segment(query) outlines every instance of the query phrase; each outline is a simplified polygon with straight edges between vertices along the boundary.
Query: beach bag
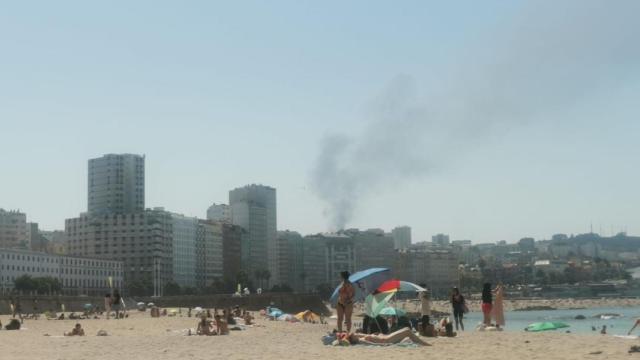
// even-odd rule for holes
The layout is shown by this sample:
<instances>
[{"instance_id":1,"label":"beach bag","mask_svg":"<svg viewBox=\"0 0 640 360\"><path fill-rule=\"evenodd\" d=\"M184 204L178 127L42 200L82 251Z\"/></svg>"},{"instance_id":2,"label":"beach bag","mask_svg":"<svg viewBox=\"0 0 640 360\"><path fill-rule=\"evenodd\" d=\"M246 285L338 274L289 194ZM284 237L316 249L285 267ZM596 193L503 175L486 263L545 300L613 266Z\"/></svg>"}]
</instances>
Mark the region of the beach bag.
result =
<instances>
[{"instance_id":1,"label":"beach bag","mask_svg":"<svg viewBox=\"0 0 640 360\"><path fill-rule=\"evenodd\" d=\"M20 330L21 326L21 322L16 319L11 319L11 321L5 326L5 330Z\"/></svg>"},{"instance_id":2,"label":"beach bag","mask_svg":"<svg viewBox=\"0 0 640 360\"><path fill-rule=\"evenodd\" d=\"M424 333L420 335L428 337L437 337L437 334L435 330L435 326L431 324L427 324L422 327Z\"/></svg>"}]
</instances>

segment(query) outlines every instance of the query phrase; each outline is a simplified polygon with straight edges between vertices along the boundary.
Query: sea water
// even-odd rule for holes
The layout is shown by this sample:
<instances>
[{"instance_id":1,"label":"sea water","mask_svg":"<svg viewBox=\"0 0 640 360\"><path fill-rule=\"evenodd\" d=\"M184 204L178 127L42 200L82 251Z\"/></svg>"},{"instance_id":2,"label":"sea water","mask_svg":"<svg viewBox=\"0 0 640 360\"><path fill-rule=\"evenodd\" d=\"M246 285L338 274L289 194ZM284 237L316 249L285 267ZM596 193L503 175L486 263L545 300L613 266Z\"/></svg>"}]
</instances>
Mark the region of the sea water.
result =
<instances>
[{"instance_id":1,"label":"sea water","mask_svg":"<svg viewBox=\"0 0 640 360\"><path fill-rule=\"evenodd\" d=\"M604 324L607 326L607 334L616 335L626 335L634 324L636 319L640 317L640 307L601 307L599 308L560 310L528 311L515 311L505 312L505 331L523 331L529 324L537 322L555 321L567 323L571 327L555 330L556 332L587 333L599 333ZM473 312L464 315L465 330L473 330L476 326L482 322L482 313L478 312ZM621 316L608 319L604 319L598 314L620 314ZM640 326L638 326L632 335L640 335ZM585 315L585 320L576 320L577 315ZM597 328L595 332L591 329L593 327Z\"/></svg>"}]
</instances>

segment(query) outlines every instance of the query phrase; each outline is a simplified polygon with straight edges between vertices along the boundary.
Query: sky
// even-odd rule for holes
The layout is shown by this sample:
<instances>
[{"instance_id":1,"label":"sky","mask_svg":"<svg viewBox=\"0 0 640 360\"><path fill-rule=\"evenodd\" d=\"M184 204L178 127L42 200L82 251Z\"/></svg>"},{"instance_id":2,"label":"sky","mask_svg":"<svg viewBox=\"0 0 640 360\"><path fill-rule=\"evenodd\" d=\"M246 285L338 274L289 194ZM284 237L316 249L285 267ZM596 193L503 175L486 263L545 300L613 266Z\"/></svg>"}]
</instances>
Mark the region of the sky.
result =
<instances>
[{"instance_id":1,"label":"sky","mask_svg":"<svg viewBox=\"0 0 640 360\"><path fill-rule=\"evenodd\" d=\"M346 227L390 229L403 224L413 227L413 242L427 240L436 232L476 242L515 241L524 236L545 239L556 233L587 233L591 228L605 236L622 230L640 235L640 145L640 44L639 1L491 1L428 1L254 1L220 2L211 1L7 2L0 6L0 209L19 209L45 230L64 229L64 220L86 211L87 160L108 153L146 154L146 205L203 218L210 203L228 202L228 190L254 182L277 188L278 228L314 234Z\"/></svg>"}]
</instances>

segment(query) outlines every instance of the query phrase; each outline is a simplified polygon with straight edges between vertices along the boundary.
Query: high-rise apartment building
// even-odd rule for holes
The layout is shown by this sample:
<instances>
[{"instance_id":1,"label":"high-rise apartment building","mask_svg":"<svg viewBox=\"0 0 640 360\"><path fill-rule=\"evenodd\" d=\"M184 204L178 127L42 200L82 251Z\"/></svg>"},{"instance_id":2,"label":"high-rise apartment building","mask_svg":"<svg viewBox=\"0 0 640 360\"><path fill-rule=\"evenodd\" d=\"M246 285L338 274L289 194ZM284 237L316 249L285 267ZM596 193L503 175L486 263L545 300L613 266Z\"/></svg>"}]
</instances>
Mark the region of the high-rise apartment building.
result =
<instances>
[{"instance_id":1,"label":"high-rise apartment building","mask_svg":"<svg viewBox=\"0 0 640 360\"><path fill-rule=\"evenodd\" d=\"M223 280L223 227L226 223L208 220L199 220L196 238L196 248L195 252L196 262L195 271L196 285L199 287L204 287L211 286L214 282Z\"/></svg>"},{"instance_id":2,"label":"high-rise apartment building","mask_svg":"<svg viewBox=\"0 0 640 360\"><path fill-rule=\"evenodd\" d=\"M173 225L174 221L172 215L160 208L135 213L95 215L84 214L77 218L67 219L65 223L65 230L67 242L67 251L68 255L82 256L122 261L124 265L124 280L127 285L143 284L152 286L154 295L162 295L163 286L173 279L174 264L173 257Z\"/></svg>"},{"instance_id":3,"label":"high-rise apartment building","mask_svg":"<svg viewBox=\"0 0 640 360\"><path fill-rule=\"evenodd\" d=\"M199 223L197 218L185 216L180 214L171 213L172 223L173 255L173 281L182 287L196 287L196 236L198 232Z\"/></svg>"},{"instance_id":4,"label":"high-rise apartment building","mask_svg":"<svg viewBox=\"0 0 640 360\"><path fill-rule=\"evenodd\" d=\"M246 231L240 226L227 223L222 223L222 239L223 243L222 247L223 255L223 278L226 280L230 280L235 281L242 268L242 247L243 239L246 235Z\"/></svg>"},{"instance_id":5,"label":"high-rise apartment building","mask_svg":"<svg viewBox=\"0 0 640 360\"><path fill-rule=\"evenodd\" d=\"M145 157L133 154L108 154L98 158L90 159L88 163L88 210L90 214L101 214L142 212L145 208Z\"/></svg>"},{"instance_id":6,"label":"high-rise apartment building","mask_svg":"<svg viewBox=\"0 0 640 360\"><path fill-rule=\"evenodd\" d=\"M433 296L442 298L446 298L450 293L451 287L459 285L459 254L450 248L449 250L410 250L398 252L395 257L395 265L393 268L393 273L395 277L419 284L423 284L431 290Z\"/></svg>"},{"instance_id":7,"label":"high-rise apartment building","mask_svg":"<svg viewBox=\"0 0 640 360\"><path fill-rule=\"evenodd\" d=\"M401 249L408 249L411 244L411 227L407 226L401 226L393 229L392 232L392 236L394 240L394 247L396 250Z\"/></svg>"},{"instance_id":8,"label":"high-rise apartment building","mask_svg":"<svg viewBox=\"0 0 640 360\"><path fill-rule=\"evenodd\" d=\"M229 205L223 204L217 204L213 203L207 210L207 220L219 221L229 223L231 222L231 211Z\"/></svg>"},{"instance_id":9,"label":"high-rise apartment building","mask_svg":"<svg viewBox=\"0 0 640 360\"><path fill-rule=\"evenodd\" d=\"M449 235L444 234L440 233L432 236L432 244L436 246L440 246L445 247L450 245L450 240Z\"/></svg>"},{"instance_id":10,"label":"high-rise apartment building","mask_svg":"<svg viewBox=\"0 0 640 360\"><path fill-rule=\"evenodd\" d=\"M286 257L280 257L280 268L286 269L281 278L281 283L285 284L291 287L294 292L305 292L304 281L305 276L304 267L303 237L298 232L286 230L287 231L278 231L278 241L281 252L286 252Z\"/></svg>"},{"instance_id":11,"label":"high-rise apartment building","mask_svg":"<svg viewBox=\"0 0 640 360\"><path fill-rule=\"evenodd\" d=\"M18 211L6 211L0 208L0 248L13 248L30 249L30 244L27 229L26 214Z\"/></svg>"},{"instance_id":12,"label":"high-rise apartment building","mask_svg":"<svg viewBox=\"0 0 640 360\"><path fill-rule=\"evenodd\" d=\"M394 263L394 257L395 253L394 244L394 239L383 231L378 229L373 229L362 231L349 229L342 232L353 239L355 250L355 271L376 267L383 267L392 268Z\"/></svg>"},{"instance_id":13,"label":"high-rise apartment building","mask_svg":"<svg viewBox=\"0 0 640 360\"><path fill-rule=\"evenodd\" d=\"M258 272L268 270L270 274L268 285L281 283L278 265L277 224L276 189L265 186L254 184L229 191L229 205L231 209L231 215L232 223L240 226L247 231L242 247L242 266L255 281Z\"/></svg>"}]
</instances>

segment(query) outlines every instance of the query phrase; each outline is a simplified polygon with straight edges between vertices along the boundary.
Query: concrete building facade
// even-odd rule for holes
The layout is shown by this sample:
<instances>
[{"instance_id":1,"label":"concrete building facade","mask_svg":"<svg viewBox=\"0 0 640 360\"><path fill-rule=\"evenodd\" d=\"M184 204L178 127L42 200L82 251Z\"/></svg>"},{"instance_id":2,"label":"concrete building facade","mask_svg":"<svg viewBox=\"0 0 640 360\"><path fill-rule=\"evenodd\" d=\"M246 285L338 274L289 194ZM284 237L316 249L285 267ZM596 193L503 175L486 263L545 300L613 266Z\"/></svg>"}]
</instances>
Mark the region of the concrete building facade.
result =
<instances>
[{"instance_id":1,"label":"concrete building facade","mask_svg":"<svg viewBox=\"0 0 640 360\"><path fill-rule=\"evenodd\" d=\"M270 274L270 279L267 285L280 283L280 277L278 265L277 222L276 189L270 187L254 184L229 191L229 201L232 223L242 227L247 231L242 247L242 268L255 280L256 271L268 270Z\"/></svg>"},{"instance_id":2,"label":"concrete building facade","mask_svg":"<svg viewBox=\"0 0 640 360\"><path fill-rule=\"evenodd\" d=\"M213 203L207 210L207 220L219 221L229 223L231 222L231 211L229 205L223 204L217 204Z\"/></svg>"},{"instance_id":3,"label":"concrete building facade","mask_svg":"<svg viewBox=\"0 0 640 360\"><path fill-rule=\"evenodd\" d=\"M9 249L0 249L0 288L3 294L12 291L15 279L23 275L28 275L32 277L50 277L58 279L62 285L63 293L69 295L100 295L110 291L112 285L115 289L123 289L123 263L119 261L90 258L57 255L25 250ZM108 282L111 277L111 284Z\"/></svg>"},{"instance_id":4,"label":"concrete building facade","mask_svg":"<svg viewBox=\"0 0 640 360\"><path fill-rule=\"evenodd\" d=\"M298 293L305 292L304 279L305 281L304 262L303 237L298 232L286 230L288 231L278 231L278 238L279 242L286 252L286 257L280 259L281 266L287 269L282 277L281 282L291 287L293 291Z\"/></svg>"},{"instance_id":5,"label":"concrete building facade","mask_svg":"<svg viewBox=\"0 0 640 360\"><path fill-rule=\"evenodd\" d=\"M127 213L140 212L145 209L145 157L133 154L108 154L99 158L89 159L88 164L88 212L97 215L115 213Z\"/></svg>"},{"instance_id":6,"label":"concrete building facade","mask_svg":"<svg viewBox=\"0 0 640 360\"><path fill-rule=\"evenodd\" d=\"M394 276L400 279L424 285L431 290L435 297L447 297L451 288L458 285L459 279L459 266L458 255L455 251L447 250L429 250L423 251L410 250L398 252L395 257L395 265L393 269Z\"/></svg>"},{"instance_id":7,"label":"concrete building facade","mask_svg":"<svg viewBox=\"0 0 640 360\"><path fill-rule=\"evenodd\" d=\"M29 238L27 234L27 229L26 214L18 211L6 211L0 208L0 248L15 248L30 249Z\"/></svg>"},{"instance_id":8,"label":"concrete building facade","mask_svg":"<svg viewBox=\"0 0 640 360\"><path fill-rule=\"evenodd\" d=\"M432 244L436 246L449 246L450 244L450 240L449 235L444 234L440 233L432 236Z\"/></svg>"},{"instance_id":9,"label":"concrete building facade","mask_svg":"<svg viewBox=\"0 0 640 360\"><path fill-rule=\"evenodd\" d=\"M359 231L357 230L347 230L341 233L353 238L355 255L355 263L354 270L358 271L370 268L379 267L385 267L392 268L394 264L395 249L394 248L394 240L389 234L374 230Z\"/></svg>"},{"instance_id":10,"label":"concrete building facade","mask_svg":"<svg viewBox=\"0 0 640 360\"><path fill-rule=\"evenodd\" d=\"M246 231L240 226L227 223L222 223L222 239L223 243L222 247L223 277L226 280L231 280L235 281L242 268L242 247L243 239L246 235Z\"/></svg>"},{"instance_id":11,"label":"concrete building facade","mask_svg":"<svg viewBox=\"0 0 640 360\"><path fill-rule=\"evenodd\" d=\"M394 240L394 248L397 250L408 249L411 245L412 240L411 235L411 227L407 226L401 226L393 229L391 233Z\"/></svg>"},{"instance_id":12,"label":"concrete building facade","mask_svg":"<svg viewBox=\"0 0 640 360\"><path fill-rule=\"evenodd\" d=\"M196 285L200 287L211 286L214 282L223 280L224 231L223 227L225 223L209 220L199 220L196 238L196 264L195 271Z\"/></svg>"},{"instance_id":13,"label":"concrete building facade","mask_svg":"<svg viewBox=\"0 0 640 360\"><path fill-rule=\"evenodd\" d=\"M123 261L125 283L138 282L153 283L154 294L161 295L163 286L173 279L173 219L170 213L161 208L141 212L125 214L113 214L94 216L85 214L77 218L67 219L65 223L65 233L67 240L67 251L69 255Z\"/></svg>"},{"instance_id":14,"label":"concrete building facade","mask_svg":"<svg viewBox=\"0 0 640 360\"><path fill-rule=\"evenodd\" d=\"M173 281L182 287L196 287L196 236L198 232L199 224L198 219L193 217L189 217L179 214L171 213L172 223L173 257Z\"/></svg>"}]
</instances>

